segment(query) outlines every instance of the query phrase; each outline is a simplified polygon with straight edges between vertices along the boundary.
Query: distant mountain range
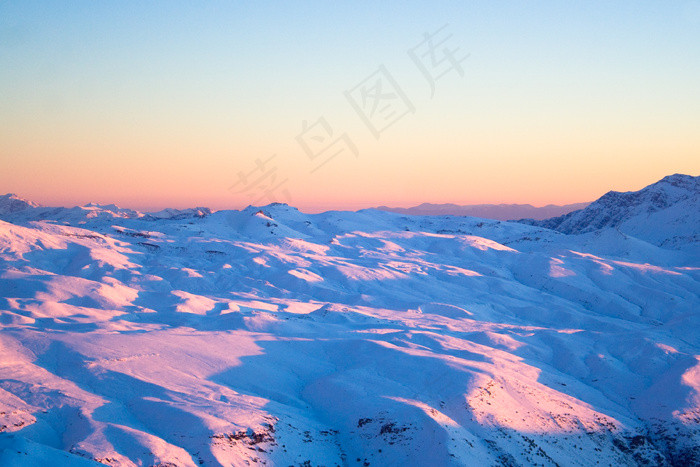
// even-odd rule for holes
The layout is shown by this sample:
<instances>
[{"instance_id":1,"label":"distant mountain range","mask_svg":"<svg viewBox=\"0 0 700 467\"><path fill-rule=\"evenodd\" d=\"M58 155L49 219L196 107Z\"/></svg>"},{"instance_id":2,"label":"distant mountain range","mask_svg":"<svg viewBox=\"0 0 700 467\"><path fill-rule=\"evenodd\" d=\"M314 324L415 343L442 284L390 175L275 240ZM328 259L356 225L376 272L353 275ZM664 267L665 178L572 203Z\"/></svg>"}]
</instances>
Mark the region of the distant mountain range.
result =
<instances>
[{"instance_id":1,"label":"distant mountain range","mask_svg":"<svg viewBox=\"0 0 700 467\"><path fill-rule=\"evenodd\" d=\"M157 212L145 213L130 209L121 208L113 204L107 205L102 205L94 203L69 208L61 207L46 207L20 197L15 194L0 195L0 216L11 216L13 221L40 220L49 219L62 222L70 222L76 219L115 218L150 220L169 219L174 220L195 217L203 217L212 213L211 209L204 207L193 208L178 210L180 209L167 208Z\"/></svg>"},{"instance_id":2,"label":"distant mountain range","mask_svg":"<svg viewBox=\"0 0 700 467\"><path fill-rule=\"evenodd\" d=\"M375 208L379 210L401 214L437 216L441 215L468 216L491 219L501 220L528 219L541 220L563 215L587 207L590 202L561 205L549 205L542 207L535 207L529 204L490 204L468 205L424 203L418 206L407 208L397 208L382 206Z\"/></svg>"},{"instance_id":3,"label":"distant mountain range","mask_svg":"<svg viewBox=\"0 0 700 467\"><path fill-rule=\"evenodd\" d=\"M472 205L438 204L425 203L411 208L396 208L381 206L373 209L401 214L435 216L444 215L477 217L486 219L505 220L532 219L541 220L563 215L579 209L583 209L591 203L586 202L564 205L549 205L542 207L535 207L529 204L490 204ZM115 205L102 205L91 203L84 206L79 206L68 208L45 207L13 194L0 195L0 215L14 215L22 213L33 218L52 218L56 220L82 213L88 214L92 217L101 216L127 218L144 218L150 220L165 218L184 218L208 215L212 212L209 208L201 207L181 210L169 208L158 212L150 213L144 213L130 209L119 208Z\"/></svg>"}]
</instances>

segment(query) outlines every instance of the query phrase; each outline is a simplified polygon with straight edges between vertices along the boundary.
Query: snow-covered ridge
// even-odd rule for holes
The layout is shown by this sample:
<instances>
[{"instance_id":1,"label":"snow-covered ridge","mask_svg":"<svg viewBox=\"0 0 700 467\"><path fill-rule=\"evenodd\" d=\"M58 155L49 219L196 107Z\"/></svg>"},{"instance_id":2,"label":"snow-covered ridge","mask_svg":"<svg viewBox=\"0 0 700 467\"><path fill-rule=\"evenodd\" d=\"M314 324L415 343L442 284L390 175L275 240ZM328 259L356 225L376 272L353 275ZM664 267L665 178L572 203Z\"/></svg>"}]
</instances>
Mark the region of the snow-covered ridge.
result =
<instances>
[{"instance_id":1,"label":"snow-covered ridge","mask_svg":"<svg viewBox=\"0 0 700 467\"><path fill-rule=\"evenodd\" d=\"M700 177L678 174L665 177L661 180L639 191L622 193L613 191L609 192L587 207L562 216L542 221L522 221L535 225L559 231L568 234L581 234L611 228L659 246L670 248L678 248L688 244L700 242Z\"/></svg>"},{"instance_id":2,"label":"snow-covered ridge","mask_svg":"<svg viewBox=\"0 0 700 467\"><path fill-rule=\"evenodd\" d=\"M90 205L79 208L46 208L28 205L0 215L0 430L0 465L156 465L407 466L518 465L698 465L700 456L700 253L687 245L671 251L609 227L573 236L531 225L474 218L407 216L373 210L308 215L284 204L216 212L200 209L145 215L111 206ZM667 236L686 228L681 223L657 226Z\"/></svg>"},{"instance_id":3,"label":"snow-covered ridge","mask_svg":"<svg viewBox=\"0 0 700 467\"><path fill-rule=\"evenodd\" d=\"M176 209L168 208L157 212L143 213L135 210L121 208L113 204L105 205L94 203L89 203L83 206L78 206L70 208L58 207L48 207L42 206L13 194L0 196L0 214L3 218L17 222L37 220L53 220L58 222L77 223L96 218L108 219L113 218L138 219L139 218L147 220L201 218L213 213L210 208L202 207L183 209Z\"/></svg>"},{"instance_id":4,"label":"snow-covered ridge","mask_svg":"<svg viewBox=\"0 0 700 467\"><path fill-rule=\"evenodd\" d=\"M0 196L0 215L4 215L11 214L22 211L27 209L39 207L38 205L32 202L19 197L17 195L10 193L12 194L8 194Z\"/></svg>"}]
</instances>

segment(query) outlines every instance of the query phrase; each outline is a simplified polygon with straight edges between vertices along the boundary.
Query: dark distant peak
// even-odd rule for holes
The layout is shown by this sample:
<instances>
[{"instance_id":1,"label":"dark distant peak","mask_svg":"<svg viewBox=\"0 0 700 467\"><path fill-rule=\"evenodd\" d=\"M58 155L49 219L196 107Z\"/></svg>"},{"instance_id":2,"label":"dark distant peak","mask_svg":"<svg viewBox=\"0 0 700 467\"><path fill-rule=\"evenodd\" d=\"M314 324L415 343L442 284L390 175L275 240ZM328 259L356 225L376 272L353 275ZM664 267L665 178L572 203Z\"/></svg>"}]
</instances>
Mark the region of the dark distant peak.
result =
<instances>
[{"instance_id":1,"label":"dark distant peak","mask_svg":"<svg viewBox=\"0 0 700 467\"><path fill-rule=\"evenodd\" d=\"M439 216L443 215L464 216L505 220L529 218L541 220L568 213L572 211L586 207L590 203L579 203L561 206L553 205L542 207L535 207L529 204L490 204L468 205L422 203L421 205L410 208L394 208L382 206L375 209L402 214Z\"/></svg>"},{"instance_id":2,"label":"dark distant peak","mask_svg":"<svg viewBox=\"0 0 700 467\"><path fill-rule=\"evenodd\" d=\"M461 206L451 203L423 203L419 205L414 208L428 208L428 209L432 208L445 209L456 208L461 207Z\"/></svg>"}]
</instances>

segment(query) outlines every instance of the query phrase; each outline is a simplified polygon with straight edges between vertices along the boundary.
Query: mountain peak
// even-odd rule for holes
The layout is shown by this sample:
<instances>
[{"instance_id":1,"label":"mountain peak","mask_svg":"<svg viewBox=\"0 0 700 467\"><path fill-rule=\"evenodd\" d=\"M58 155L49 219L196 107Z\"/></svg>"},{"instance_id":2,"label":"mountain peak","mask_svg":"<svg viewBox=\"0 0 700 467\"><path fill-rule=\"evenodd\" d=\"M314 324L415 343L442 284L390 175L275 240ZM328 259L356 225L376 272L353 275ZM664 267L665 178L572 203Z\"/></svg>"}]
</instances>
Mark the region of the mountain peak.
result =
<instances>
[{"instance_id":1,"label":"mountain peak","mask_svg":"<svg viewBox=\"0 0 700 467\"><path fill-rule=\"evenodd\" d=\"M656 184L669 184L675 187L682 188L693 191L700 191L700 176L694 176L682 174L675 174L664 177Z\"/></svg>"},{"instance_id":2,"label":"mountain peak","mask_svg":"<svg viewBox=\"0 0 700 467\"><path fill-rule=\"evenodd\" d=\"M700 222L700 177L674 173L638 191L628 192L610 191L584 209L561 216L541 221L525 221L528 223L552 229L567 234L583 234L607 228L617 229L621 232L659 246L675 248L699 240Z\"/></svg>"},{"instance_id":3,"label":"mountain peak","mask_svg":"<svg viewBox=\"0 0 700 467\"><path fill-rule=\"evenodd\" d=\"M700 195L700 177L694 177L689 175L677 174L673 174L665 177L657 182L650 185L636 192L622 192L610 191L592 204L592 206L596 206L600 204L606 206L613 205L616 207L647 205L647 209L656 210L661 209L665 209L678 202L693 196Z\"/></svg>"},{"instance_id":4,"label":"mountain peak","mask_svg":"<svg viewBox=\"0 0 700 467\"><path fill-rule=\"evenodd\" d=\"M39 207L39 205L33 202L20 197L12 193L0 196L0 214L8 214L17 212L22 211L26 209Z\"/></svg>"}]
</instances>

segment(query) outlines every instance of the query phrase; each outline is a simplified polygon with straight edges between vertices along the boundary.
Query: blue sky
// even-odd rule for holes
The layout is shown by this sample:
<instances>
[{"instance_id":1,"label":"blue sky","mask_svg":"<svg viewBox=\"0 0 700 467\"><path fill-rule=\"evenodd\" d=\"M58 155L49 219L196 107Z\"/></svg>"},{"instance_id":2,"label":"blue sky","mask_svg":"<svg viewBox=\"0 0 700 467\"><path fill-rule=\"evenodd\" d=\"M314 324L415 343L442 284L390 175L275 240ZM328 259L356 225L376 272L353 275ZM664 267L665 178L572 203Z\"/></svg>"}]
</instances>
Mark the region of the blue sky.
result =
<instances>
[{"instance_id":1,"label":"blue sky","mask_svg":"<svg viewBox=\"0 0 700 467\"><path fill-rule=\"evenodd\" d=\"M4 169L0 175L0 191L16 193L46 204L83 204L92 200L139 208L202 205L239 208L260 199L259 194L230 190L241 172L249 173L259 159L274 155L277 181L285 180L291 203L306 209L358 208L382 204L407 205L429 202L479 203L483 202L562 203L590 200L610 189L635 190L672 172L699 174L700 79L700 1L658 2L627 1L533 2L357 2L0 2L0 155ZM388 70L415 110L375 137L344 95L381 67ZM449 44L465 56L462 76L454 70L435 83L434 92L407 52L444 25ZM324 118L336 136L345 134L357 149L357 156L345 152L312 174L315 161L296 142L304 121L312 122Z\"/></svg>"}]
</instances>

